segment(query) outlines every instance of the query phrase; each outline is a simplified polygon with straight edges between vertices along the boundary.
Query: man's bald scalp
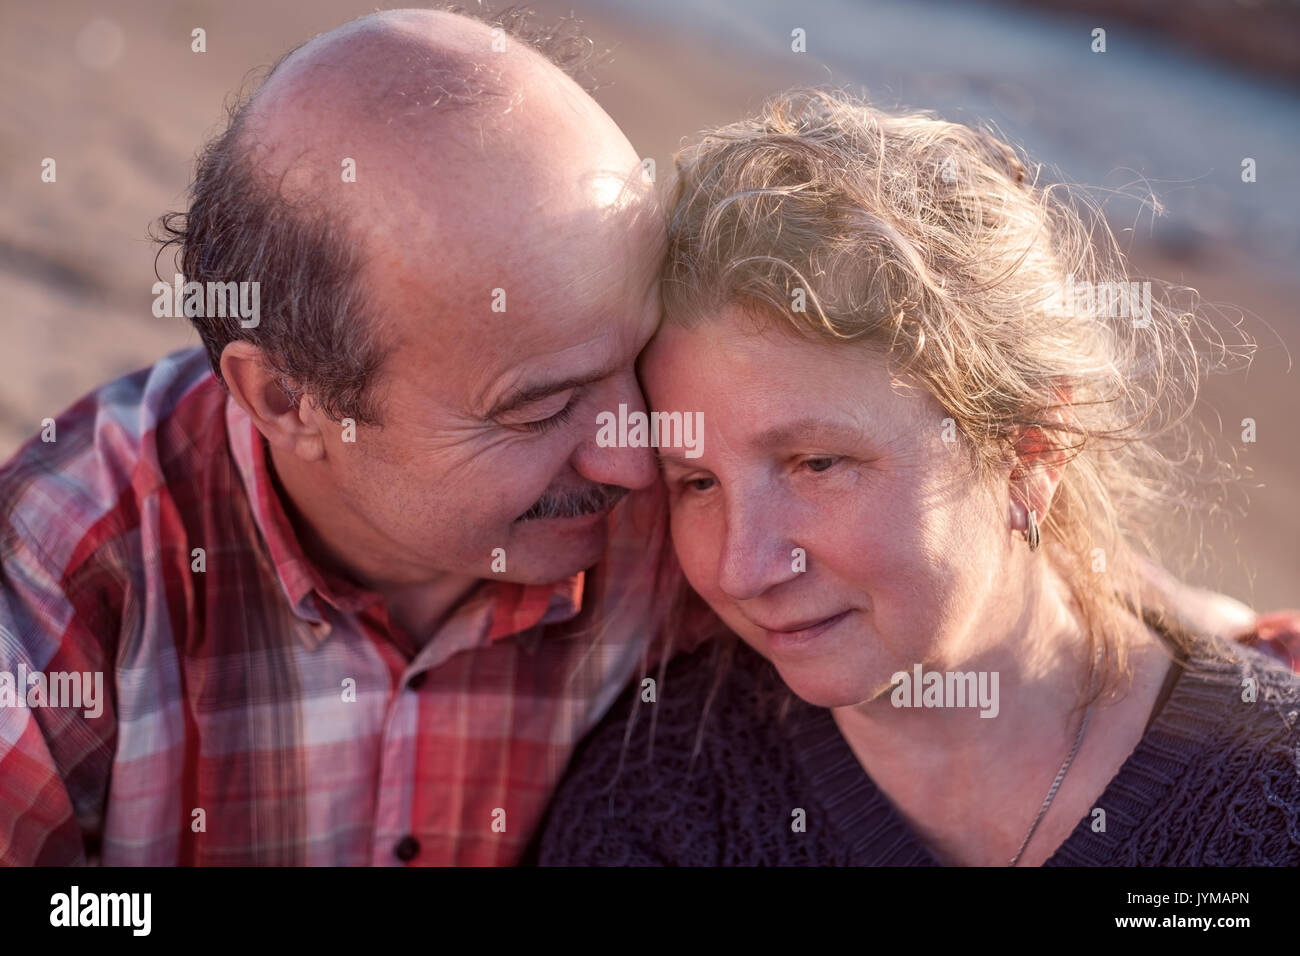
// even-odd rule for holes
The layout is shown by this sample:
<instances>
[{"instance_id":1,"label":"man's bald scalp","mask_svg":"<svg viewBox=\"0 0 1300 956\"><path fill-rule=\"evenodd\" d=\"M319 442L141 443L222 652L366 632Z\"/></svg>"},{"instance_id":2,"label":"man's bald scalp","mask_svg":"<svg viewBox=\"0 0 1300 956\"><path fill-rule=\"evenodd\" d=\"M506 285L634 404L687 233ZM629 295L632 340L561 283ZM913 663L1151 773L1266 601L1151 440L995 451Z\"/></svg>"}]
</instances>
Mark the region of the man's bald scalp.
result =
<instances>
[{"instance_id":1,"label":"man's bald scalp","mask_svg":"<svg viewBox=\"0 0 1300 956\"><path fill-rule=\"evenodd\" d=\"M352 79L357 104L387 95L412 102L407 111L428 121L468 108L480 113L510 97L509 84L520 70L547 77L546 65L553 64L551 79L561 87L567 75L580 93L594 54L576 19L566 17L550 28L539 26L526 12L511 10L482 22L450 10L387 11L362 17L301 45L280 59L254 96L232 107L227 127L200 152L187 211L162 215L155 233L162 254L168 247L179 251L178 271L192 282L260 281L262 308L259 326L245 329L237 319L206 317L193 320L215 375L222 382L221 356L227 344L241 339L258 346L292 400L307 394L335 421L349 416L359 423L380 424L381 417L373 386L387 351L373 320L371 300L357 281L363 264L337 189L323 203L310 164L304 188L284 190L295 161L311 154L311 139L287 143L279 165L260 166L275 153L275 123L247 123L263 105L269 118L278 91L300 97L298 118L308 135L318 115L309 110L322 91L312 89L311 79L335 72ZM339 63L337 53L356 41L411 59L413 69L388 80L375 79L392 73L392 62L371 61L373 74ZM333 183L339 182L339 158L322 151L311 163L329 163ZM505 31L506 53L491 49L496 26ZM382 122L368 114L372 127L397 125L392 107ZM495 56L503 59L498 70L484 68Z\"/></svg>"},{"instance_id":2,"label":"man's bald scalp","mask_svg":"<svg viewBox=\"0 0 1300 956\"><path fill-rule=\"evenodd\" d=\"M435 137L440 169L455 161L459 144L477 143L481 153L495 120L547 98L586 99L577 83L530 45L496 34L502 28L447 12L432 10L393 10L364 16L305 43L279 62L248 104L237 126L235 147L245 151L269 188L277 188L296 198L312 190L311 182L336 183L339 160L349 143L390 143L419 155L427 154L429 138ZM348 197L331 190L333 200Z\"/></svg>"}]
</instances>

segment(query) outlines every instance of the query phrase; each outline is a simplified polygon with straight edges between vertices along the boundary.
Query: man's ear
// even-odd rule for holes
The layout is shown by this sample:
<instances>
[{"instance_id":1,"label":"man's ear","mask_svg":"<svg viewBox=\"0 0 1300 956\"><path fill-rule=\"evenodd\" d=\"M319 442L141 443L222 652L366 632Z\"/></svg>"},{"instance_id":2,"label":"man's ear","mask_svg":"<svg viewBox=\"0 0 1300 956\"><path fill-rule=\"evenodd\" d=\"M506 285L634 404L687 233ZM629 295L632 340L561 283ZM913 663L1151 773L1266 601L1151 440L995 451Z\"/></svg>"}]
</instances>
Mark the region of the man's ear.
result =
<instances>
[{"instance_id":1,"label":"man's ear","mask_svg":"<svg viewBox=\"0 0 1300 956\"><path fill-rule=\"evenodd\" d=\"M325 448L323 439L305 398L295 402L284 390L261 349L246 341L238 340L225 345L220 360L221 372L233 399L249 416L255 426L271 444L306 461L315 461L323 457Z\"/></svg>"},{"instance_id":2,"label":"man's ear","mask_svg":"<svg viewBox=\"0 0 1300 956\"><path fill-rule=\"evenodd\" d=\"M1039 524L1044 522L1049 512L1068 460L1068 445L1070 438L1068 431L1033 426L1019 430L1010 439L1015 456L1009 477L1011 496L1010 527L1014 530L1027 530L1029 511L1036 511ZM1048 412L1047 417L1064 427L1068 425L1069 418L1067 408L1056 408Z\"/></svg>"}]
</instances>

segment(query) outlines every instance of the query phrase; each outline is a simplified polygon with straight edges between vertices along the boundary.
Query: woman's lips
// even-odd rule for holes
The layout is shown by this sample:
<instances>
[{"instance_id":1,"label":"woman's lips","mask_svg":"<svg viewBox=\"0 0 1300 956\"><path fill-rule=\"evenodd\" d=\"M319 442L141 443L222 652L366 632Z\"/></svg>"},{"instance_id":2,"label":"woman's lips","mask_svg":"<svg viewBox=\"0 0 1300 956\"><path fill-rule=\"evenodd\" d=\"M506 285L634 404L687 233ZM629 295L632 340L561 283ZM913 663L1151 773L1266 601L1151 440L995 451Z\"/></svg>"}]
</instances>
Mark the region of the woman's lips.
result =
<instances>
[{"instance_id":1,"label":"woman's lips","mask_svg":"<svg viewBox=\"0 0 1300 956\"><path fill-rule=\"evenodd\" d=\"M769 648L776 649L797 647L808 643L828 631L846 617L851 611L845 610L829 617L807 622L800 622L781 627L771 627L760 624L764 631Z\"/></svg>"}]
</instances>

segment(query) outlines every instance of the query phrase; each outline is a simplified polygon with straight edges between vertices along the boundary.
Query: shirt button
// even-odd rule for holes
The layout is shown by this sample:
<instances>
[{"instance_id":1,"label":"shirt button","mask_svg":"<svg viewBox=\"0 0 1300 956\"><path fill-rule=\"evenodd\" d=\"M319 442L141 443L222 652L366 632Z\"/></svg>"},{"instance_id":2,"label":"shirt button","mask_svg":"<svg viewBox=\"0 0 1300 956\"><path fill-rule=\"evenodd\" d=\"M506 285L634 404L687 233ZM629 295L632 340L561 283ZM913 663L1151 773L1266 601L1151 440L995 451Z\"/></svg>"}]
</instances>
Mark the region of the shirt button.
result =
<instances>
[{"instance_id":1,"label":"shirt button","mask_svg":"<svg viewBox=\"0 0 1300 956\"><path fill-rule=\"evenodd\" d=\"M427 671L421 671L410 678L407 684L407 688L413 691L417 690L427 681Z\"/></svg>"},{"instance_id":2,"label":"shirt button","mask_svg":"<svg viewBox=\"0 0 1300 956\"><path fill-rule=\"evenodd\" d=\"M420 852L420 844L418 840L412 836L408 835L398 841L394 848L394 853L397 858L404 862L408 862L415 858Z\"/></svg>"}]
</instances>

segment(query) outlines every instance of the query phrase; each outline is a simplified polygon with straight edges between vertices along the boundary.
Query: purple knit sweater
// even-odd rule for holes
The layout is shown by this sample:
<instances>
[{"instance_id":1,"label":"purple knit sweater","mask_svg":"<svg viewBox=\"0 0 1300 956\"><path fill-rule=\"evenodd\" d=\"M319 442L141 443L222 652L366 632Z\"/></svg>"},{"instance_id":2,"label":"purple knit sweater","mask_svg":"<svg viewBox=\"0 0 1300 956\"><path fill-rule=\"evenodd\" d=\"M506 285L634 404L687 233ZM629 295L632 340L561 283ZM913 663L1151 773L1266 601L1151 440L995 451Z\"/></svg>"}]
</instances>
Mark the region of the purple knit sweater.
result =
<instances>
[{"instance_id":1,"label":"purple knit sweater","mask_svg":"<svg viewBox=\"0 0 1300 956\"><path fill-rule=\"evenodd\" d=\"M641 701L638 687L626 693L577 751L537 840L536 853L540 865L939 865L859 764L827 710L808 705L787 690L772 665L737 640L732 661L701 725L701 715L716 682L718 642L672 661L653 703ZM1105 810L1106 832L1092 832L1092 817L1082 819L1046 866L1147 866L1300 865L1300 678L1266 656L1223 640L1199 639L1130 756L1094 804ZM1242 701L1245 677L1256 679L1256 702ZM805 811L806 831L792 827L796 808ZM626 746L629 713L637 711Z\"/></svg>"}]
</instances>

